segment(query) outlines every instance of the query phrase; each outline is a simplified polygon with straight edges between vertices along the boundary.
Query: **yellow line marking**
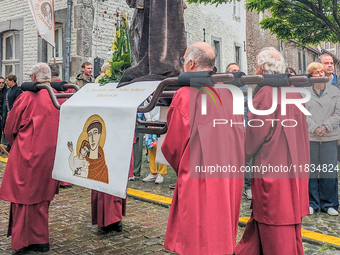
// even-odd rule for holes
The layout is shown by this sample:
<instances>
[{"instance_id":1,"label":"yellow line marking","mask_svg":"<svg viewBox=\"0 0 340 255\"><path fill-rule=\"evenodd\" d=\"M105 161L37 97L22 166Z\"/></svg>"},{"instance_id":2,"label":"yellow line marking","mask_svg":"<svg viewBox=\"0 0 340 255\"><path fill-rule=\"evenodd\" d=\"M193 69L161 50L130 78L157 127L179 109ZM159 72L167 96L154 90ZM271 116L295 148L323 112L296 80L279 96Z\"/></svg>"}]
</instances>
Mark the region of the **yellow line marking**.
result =
<instances>
[{"instance_id":1,"label":"yellow line marking","mask_svg":"<svg viewBox=\"0 0 340 255\"><path fill-rule=\"evenodd\" d=\"M250 217L239 217L239 221L244 222L242 223L247 223L250 219Z\"/></svg>"},{"instance_id":2,"label":"yellow line marking","mask_svg":"<svg viewBox=\"0 0 340 255\"><path fill-rule=\"evenodd\" d=\"M322 242L326 242L335 245L340 246L340 238L323 234L314 232L312 231L301 229L302 237L304 237L318 241Z\"/></svg>"},{"instance_id":3,"label":"yellow line marking","mask_svg":"<svg viewBox=\"0 0 340 255\"><path fill-rule=\"evenodd\" d=\"M324 242L338 246L340 246L340 238L311 231L302 229L301 231L302 237L308 238L316 241L323 242ZM164 204L168 204L171 205L172 199L167 197L154 194L134 189L128 188L127 190L127 194L130 195L146 199L151 201L160 202ZM250 217L239 217L239 221L245 223L249 221Z\"/></svg>"},{"instance_id":4,"label":"yellow line marking","mask_svg":"<svg viewBox=\"0 0 340 255\"><path fill-rule=\"evenodd\" d=\"M0 161L6 163L7 163L8 159L9 158L4 158L0 156Z\"/></svg>"},{"instance_id":5,"label":"yellow line marking","mask_svg":"<svg viewBox=\"0 0 340 255\"><path fill-rule=\"evenodd\" d=\"M138 190L129 188L127 190L127 194L130 195L135 196L149 200L154 201L160 202L165 204L169 204L170 205L172 201L172 198L170 198L154 194Z\"/></svg>"}]
</instances>

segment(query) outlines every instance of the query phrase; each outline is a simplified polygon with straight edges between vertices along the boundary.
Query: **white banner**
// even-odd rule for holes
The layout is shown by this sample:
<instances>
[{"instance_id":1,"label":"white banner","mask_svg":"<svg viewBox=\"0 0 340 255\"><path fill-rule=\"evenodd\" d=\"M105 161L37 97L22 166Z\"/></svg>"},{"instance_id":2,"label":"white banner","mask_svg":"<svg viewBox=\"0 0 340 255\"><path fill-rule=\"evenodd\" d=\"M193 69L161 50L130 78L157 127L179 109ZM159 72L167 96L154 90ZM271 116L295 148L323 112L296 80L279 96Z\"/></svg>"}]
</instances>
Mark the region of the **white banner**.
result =
<instances>
[{"instance_id":1,"label":"white banner","mask_svg":"<svg viewBox=\"0 0 340 255\"><path fill-rule=\"evenodd\" d=\"M28 0L30 8L32 13L38 30L41 37L46 40L49 44L55 47L55 31L54 8L54 0Z\"/></svg>"},{"instance_id":2,"label":"white banner","mask_svg":"<svg viewBox=\"0 0 340 255\"><path fill-rule=\"evenodd\" d=\"M71 183L113 195L118 197L125 198L126 194L127 183L133 145L133 140L135 128L137 108L150 94L154 92L160 81L150 81L146 82L138 82L116 89L117 83L113 83L102 86L98 84L87 84L61 106L57 146L53 172L51 176L55 179Z\"/></svg>"}]
</instances>

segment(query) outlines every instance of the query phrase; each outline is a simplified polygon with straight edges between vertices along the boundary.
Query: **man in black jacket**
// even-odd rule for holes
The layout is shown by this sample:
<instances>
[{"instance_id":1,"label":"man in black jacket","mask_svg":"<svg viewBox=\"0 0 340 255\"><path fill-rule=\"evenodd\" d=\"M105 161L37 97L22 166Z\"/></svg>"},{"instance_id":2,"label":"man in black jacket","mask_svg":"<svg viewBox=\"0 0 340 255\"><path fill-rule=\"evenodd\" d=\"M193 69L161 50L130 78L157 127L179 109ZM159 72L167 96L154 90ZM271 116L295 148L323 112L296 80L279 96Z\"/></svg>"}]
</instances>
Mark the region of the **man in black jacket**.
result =
<instances>
[{"instance_id":1,"label":"man in black jacket","mask_svg":"<svg viewBox=\"0 0 340 255\"><path fill-rule=\"evenodd\" d=\"M5 96L7 92L7 86L5 86L5 78L0 76L0 142L2 138L3 126L3 116L5 100Z\"/></svg>"},{"instance_id":2,"label":"man in black jacket","mask_svg":"<svg viewBox=\"0 0 340 255\"><path fill-rule=\"evenodd\" d=\"M8 89L4 100L5 100L3 112L3 130L5 127L5 125L7 117L8 114L13 107L13 104L16 99L22 92L22 90L18 88L17 81L17 77L14 75L8 75L6 78L6 82ZM6 151L7 150L9 153L10 149L10 145L7 145Z\"/></svg>"}]
</instances>

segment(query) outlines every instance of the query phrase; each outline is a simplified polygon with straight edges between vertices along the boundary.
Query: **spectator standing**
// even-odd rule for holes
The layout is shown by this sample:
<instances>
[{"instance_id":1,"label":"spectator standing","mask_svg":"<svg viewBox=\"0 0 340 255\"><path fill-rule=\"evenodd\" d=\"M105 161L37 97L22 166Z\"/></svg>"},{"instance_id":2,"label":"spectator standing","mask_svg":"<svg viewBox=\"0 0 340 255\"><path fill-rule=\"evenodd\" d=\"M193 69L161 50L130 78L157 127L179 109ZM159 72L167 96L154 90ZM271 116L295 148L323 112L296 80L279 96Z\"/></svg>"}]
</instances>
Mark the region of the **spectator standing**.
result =
<instances>
[{"instance_id":1,"label":"spectator standing","mask_svg":"<svg viewBox=\"0 0 340 255\"><path fill-rule=\"evenodd\" d=\"M60 73L59 66L56 64L49 64L49 66L51 70L51 82L59 82L63 81L59 78ZM59 183L59 187L62 188L68 188L72 187L72 184L70 183L60 181ZM72 93L73 91L74 90L70 89L65 92L67 93Z\"/></svg>"},{"instance_id":2,"label":"spectator standing","mask_svg":"<svg viewBox=\"0 0 340 255\"><path fill-rule=\"evenodd\" d=\"M5 129L8 113L10 112L13 106L14 102L17 98L22 92L22 90L18 88L17 81L17 77L14 75L8 75L6 78L6 82L8 89L5 98L4 116L3 120L4 120L3 124L3 128ZM6 148L7 151L10 152L11 147L9 143Z\"/></svg>"},{"instance_id":3,"label":"spectator standing","mask_svg":"<svg viewBox=\"0 0 340 255\"><path fill-rule=\"evenodd\" d=\"M59 76L60 76L60 70L58 65L56 64L49 64L49 66L51 70L51 82L60 82L62 81Z\"/></svg>"},{"instance_id":4,"label":"spectator standing","mask_svg":"<svg viewBox=\"0 0 340 255\"><path fill-rule=\"evenodd\" d=\"M296 74L296 73L294 69L289 67L287 69L286 67L285 74L297 75Z\"/></svg>"},{"instance_id":5,"label":"spectator standing","mask_svg":"<svg viewBox=\"0 0 340 255\"><path fill-rule=\"evenodd\" d=\"M327 84L333 85L334 86L340 88L339 86L340 80L337 79L337 75L334 72L334 64L333 57L330 55L326 53L323 53L319 58L321 63L324 67L325 76L329 78L329 80Z\"/></svg>"},{"instance_id":6,"label":"spectator standing","mask_svg":"<svg viewBox=\"0 0 340 255\"><path fill-rule=\"evenodd\" d=\"M4 112L5 97L7 92L7 86L5 85L5 81L4 77L0 77L0 142L1 142L4 124L3 116Z\"/></svg>"},{"instance_id":7,"label":"spectator standing","mask_svg":"<svg viewBox=\"0 0 340 255\"><path fill-rule=\"evenodd\" d=\"M7 163L0 189L0 199L11 202L10 206L8 235L12 237L12 249L17 250L27 246L29 249L42 252L47 252L49 248L48 211L50 202L53 199L57 189L57 181L52 178L52 172L56 147L57 139L59 116L59 111L54 106L46 89L36 93L27 91L18 97L8 115L6 127L4 131L10 145L12 145L12 150ZM39 63L33 66L31 78L33 82L39 82L45 84L49 84L51 77L50 67L44 63Z\"/></svg>"},{"instance_id":8,"label":"spectator standing","mask_svg":"<svg viewBox=\"0 0 340 255\"><path fill-rule=\"evenodd\" d=\"M164 182L164 176L167 172L167 166L162 164L158 164L158 171L157 168L157 164L155 163L157 146L158 145L152 146L151 143L155 143L157 140L157 136L155 135L147 135L146 138L146 143L148 151L149 160L150 172L148 176L143 179L144 182L150 182L154 181L156 184L160 184ZM157 106L151 111L146 113L144 113L145 120L148 121L157 121L159 120L160 112L160 108L161 107ZM148 101L146 99L144 102L144 106L148 105Z\"/></svg>"},{"instance_id":9,"label":"spectator standing","mask_svg":"<svg viewBox=\"0 0 340 255\"><path fill-rule=\"evenodd\" d=\"M337 166L337 140L340 139L340 90L328 83L316 83L311 87L307 87L311 94L311 98L306 104L306 108L313 115L307 116L308 129L309 133L311 167L309 185L309 196L310 214L320 210L327 213L332 216L337 216L339 203L338 192L338 173L334 170ZM323 64L314 62L307 66L307 74L311 74L314 77L321 77L325 76Z\"/></svg>"},{"instance_id":10,"label":"spectator standing","mask_svg":"<svg viewBox=\"0 0 340 255\"><path fill-rule=\"evenodd\" d=\"M92 70L93 68L91 63L89 62L84 62L81 67L82 67L82 73L78 74L76 78L76 86L77 84L80 88L82 87L86 84L89 83L93 83L95 82L95 78L92 75Z\"/></svg>"},{"instance_id":11,"label":"spectator standing","mask_svg":"<svg viewBox=\"0 0 340 255\"><path fill-rule=\"evenodd\" d=\"M251 173L248 171L246 171L244 175L244 186L243 184L244 191L244 195L248 198L246 199L250 200L252 199L251 184ZM240 72L240 70L239 66L235 63L230 63L226 68L226 73ZM248 120L249 120L247 115L249 108L248 110L248 106L245 106L244 109L244 116L246 125L244 126L247 126ZM248 89L246 85L239 88L242 90L245 91ZM246 103L248 99L248 95L244 95L244 102ZM251 164L251 160L247 161L249 162L245 162L246 166L250 166Z\"/></svg>"}]
</instances>

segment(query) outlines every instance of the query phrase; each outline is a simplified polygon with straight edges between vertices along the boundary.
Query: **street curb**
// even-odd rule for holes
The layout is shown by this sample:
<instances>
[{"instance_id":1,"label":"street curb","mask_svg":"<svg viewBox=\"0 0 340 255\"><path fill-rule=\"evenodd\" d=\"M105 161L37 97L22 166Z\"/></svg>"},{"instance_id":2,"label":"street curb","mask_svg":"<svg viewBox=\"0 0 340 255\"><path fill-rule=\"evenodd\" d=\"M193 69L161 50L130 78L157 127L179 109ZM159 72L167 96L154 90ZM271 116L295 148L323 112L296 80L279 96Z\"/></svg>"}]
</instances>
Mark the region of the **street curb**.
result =
<instances>
[{"instance_id":1,"label":"street curb","mask_svg":"<svg viewBox=\"0 0 340 255\"><path fill-rule=\"evenodd\" d=\"M323 234L315 232L302 229L302 240L308 243L322 246L323 245L327 245L335 248L340 251L340 238L338 237ZM127 195L135 199L159 205L163 207L170 208L171 203L172 199L170 198L154 194L138 190L127 188ZM240 217L238 225L241 227L246 227L247 221L251 218L247 217ZM161 198L161 201L157 200Z\"/></svg>"}]
</instances>

